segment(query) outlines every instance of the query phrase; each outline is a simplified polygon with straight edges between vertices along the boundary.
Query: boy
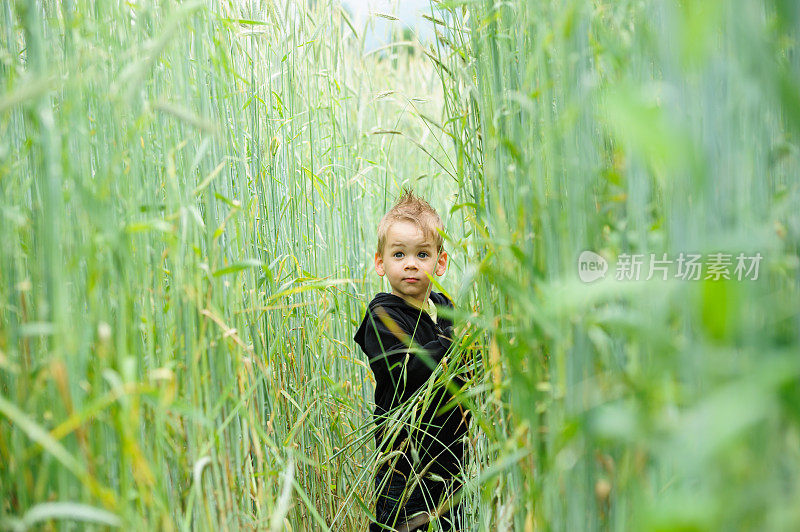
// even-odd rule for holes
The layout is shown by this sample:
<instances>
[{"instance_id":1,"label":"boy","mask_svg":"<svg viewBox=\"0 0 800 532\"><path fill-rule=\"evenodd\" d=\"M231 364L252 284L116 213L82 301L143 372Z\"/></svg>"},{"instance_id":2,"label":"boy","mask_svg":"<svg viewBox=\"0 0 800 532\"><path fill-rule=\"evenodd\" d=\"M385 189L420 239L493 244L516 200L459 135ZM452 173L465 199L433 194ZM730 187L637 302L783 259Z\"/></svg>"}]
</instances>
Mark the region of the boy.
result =
<instances>
[{"instance_id":1,"label":"boy","mask_svg":"<svg viewBox=\"0 0 800 532\"><path fill-rule=\"evenodd\" d=\"M408 422L409 399L428 382L436 365L443 361L451 345L452 320L437 316L437 307L452 307L450 300L443 294L431 291L429 276L445 274L448 258L439 229L444 228L438 214L428 203L405 189L398 202L383 218L378 227L378 247L374 262L376 273L388 279L392 292L377 294L371 302L354 339L367 356L376 381L375 398L376 447L384 455L375 476L377 522L370 524L370 530L425 530L441 502L449 497L456 486L455 479L464 457L464 437L470 417L460 405L447 404L453 398L443 386L435 387L431 401L423 413L418 402L413 407L417 412L412 423ZM449 501L443 507L439 522L443 530L454 530L452 520L459 514L458 506L449 512ZM397 422L386 421L393 416L401 421L399 431ZM459 387L464 382L457 378L453 382Z\"/></svg>"}]
</instances>

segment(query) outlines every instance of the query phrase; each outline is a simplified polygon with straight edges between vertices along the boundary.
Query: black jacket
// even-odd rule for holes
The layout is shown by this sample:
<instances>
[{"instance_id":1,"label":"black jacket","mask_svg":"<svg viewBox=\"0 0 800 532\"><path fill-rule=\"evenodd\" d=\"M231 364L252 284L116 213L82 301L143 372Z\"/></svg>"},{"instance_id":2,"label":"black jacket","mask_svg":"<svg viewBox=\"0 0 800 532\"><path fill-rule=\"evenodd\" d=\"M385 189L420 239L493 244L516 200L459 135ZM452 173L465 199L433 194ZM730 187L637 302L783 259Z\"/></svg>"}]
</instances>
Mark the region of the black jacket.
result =
<instances>
[{"instance_id":1,"label":"black jacket","mask_svg":"<svg viewBox=\"0 0 800 532\"><path fill-rule=\"evenodd\" d=\"M414 308L399 296L379 292L370 303L364 318L354 338L367 356L376 381L375 398L376 447L385 453L397 450L403 451L393 468L408 476L415 458L410 446L415 448L419 457L418 472L430 465L429 471L444 477L455 475L464 456L463 435L467 432L468 413L458 405L444 413L437 413L453 396L442 386L435 390L431 404L425 411L417 414L417 420L412 427L406 426L394 439L392 434L384 435L385 417L408 400L416 391L426 384L436 366L446 354L451 345L452 321L439 315L437 324L425 311ZM421 354L409 353L408 342L397 336L398 331L410 338L429 355L429 361ZM431 292L430 297L437 307L452 307L450 300L441 293ZM460 387L463 381L455 378L454 383ZM383 313L388 324L379 317Z\"/></svg>"}]
</instances>

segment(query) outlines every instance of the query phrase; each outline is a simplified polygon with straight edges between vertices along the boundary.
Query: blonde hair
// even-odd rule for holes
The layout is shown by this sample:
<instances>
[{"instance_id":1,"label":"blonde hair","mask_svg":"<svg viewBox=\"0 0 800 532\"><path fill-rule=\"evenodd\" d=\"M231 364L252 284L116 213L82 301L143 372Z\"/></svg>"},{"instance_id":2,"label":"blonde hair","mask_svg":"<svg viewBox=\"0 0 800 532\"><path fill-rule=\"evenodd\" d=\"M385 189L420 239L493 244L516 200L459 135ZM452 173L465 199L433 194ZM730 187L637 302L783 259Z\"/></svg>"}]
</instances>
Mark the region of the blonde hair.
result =
<instances>
[{"instance_id":1,"label":"blonde hair","mask_svg":"<svg viewBox=\"0 0 800 532\"><path fill-rule=\"evenodd\" d=\"M379 254L383 253L389 227L394 223L400 221L411 222L421 230L426 238L433 237L438 253L443 252L443 237L437 229L443 231L444 227L440 217L427 201L415 195L410 188L403 188L401 195L397 202L381 219L378 226L378 245L377 250Z\"/></svg>"}]
</instances>

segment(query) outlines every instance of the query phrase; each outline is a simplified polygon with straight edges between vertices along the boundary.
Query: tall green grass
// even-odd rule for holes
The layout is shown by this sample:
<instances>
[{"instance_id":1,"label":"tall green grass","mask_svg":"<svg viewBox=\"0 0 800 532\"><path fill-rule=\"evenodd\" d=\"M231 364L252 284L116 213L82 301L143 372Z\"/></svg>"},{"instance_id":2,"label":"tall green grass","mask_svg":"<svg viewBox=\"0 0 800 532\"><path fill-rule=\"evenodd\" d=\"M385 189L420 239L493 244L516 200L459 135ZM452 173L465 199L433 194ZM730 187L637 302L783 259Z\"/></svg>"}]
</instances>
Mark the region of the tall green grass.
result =
<instances>
[{"instance_id":1,"label":"tall green grass","mask_svg":"<svg viewBox=\"0 0 800 532\"><path fill-rule=\"evenodd\" d=\"M363 32L335 2L38 2L5 2L0 9L0 503L0 527L18 529L122 526L137 530L364 529L372 503L371 375L351 337L371 295L384 287L371 272L375 225L403 184L411 184L443 214L452 263L442 286L456 299L462 334L459 352L474 375L461 397L474 411L464 503L477 530L792 530L798 527L798 315L798 132L800 128L799 10L791 1L579 1L434 2L429 13L438 36L432 45L400 44L365 53ZM615 260L623 253L740 253L763 255L759 281L613 281ZM607 280L586 284L578 279L577 256L595 250L611 262Z\"/></svg>"},{"instance_id":2,"label":"tall green grass","mask_svg":"<svg viewBox=\"0 0 800 532\"><path fill-rule=\"evenodd\" d=\"M0 302L0 504L4 526L25 528L41 521L119 523L136 530L363 529L371 503L370 372L350 339L377 284L370 274L375 224L401 185L411 182L443 209L455 182L446 175L448 149L433 123L440 121L440 83L417 45L364 53L362 33L338 6L325 3L31 2L3 4L0 116L0 216L2 227Z\"/></svg>"},{"instance_id":3,"label":"tall green grass","mask_svg":"<svg viewBox=\"0 0 800 532\"><path fill-rule=\"evenodd\" d=\"M800 487L797 396L800 374L798 244L798 122L800 83L798 8L792 2L555 2L545 1L438 3L439 40L435 55L443 84L461 185L473 198L478 325L484 327L490 347L486 380L494 385L483 401L506 423L495 425L477 471L487 480L475 492L481 529L628 530L792 530L800 519L793 503ZM680 253L720 253L762 255L759 280L707 280L705 268L700 281L659 280L615 281L614 264L623 254L644 253L676 259ZM611 262L605 281L586 284L578 279L578 255L592 249Z\"/></svg>"}]
</instances>

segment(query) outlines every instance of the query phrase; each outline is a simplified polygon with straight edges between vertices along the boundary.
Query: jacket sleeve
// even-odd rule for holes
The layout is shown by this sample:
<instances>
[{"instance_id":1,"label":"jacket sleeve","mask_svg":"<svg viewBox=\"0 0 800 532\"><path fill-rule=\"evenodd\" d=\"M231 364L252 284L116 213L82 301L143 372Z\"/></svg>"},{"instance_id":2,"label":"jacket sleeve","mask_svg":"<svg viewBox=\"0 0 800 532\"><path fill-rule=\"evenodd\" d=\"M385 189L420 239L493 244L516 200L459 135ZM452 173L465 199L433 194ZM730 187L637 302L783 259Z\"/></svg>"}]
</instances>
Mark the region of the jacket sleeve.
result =
<instances>
[{"instance_id":1,"label":"jacket sleeve","mask_svg":"<svg viewBox=\"0 0 800 532\"><path fill-rule=\"evenodd\" d=\"M440 335L435 339L420 346L424 353L415 352L409 349L406 339L398 337L393 331L405 333L401 315L391 308L385 309L367 309L367 324L364 335L365 350L377 382L390 384L393 389L400 390L399 399L406 400L427 381L436 366L447 352L451 345L451 339ZM381 310L385 311L384 320L378 315ZM397 326L390 328L392 322ZM390 322L388 326L384 321Z\"/></svg>"}]
</instances>

